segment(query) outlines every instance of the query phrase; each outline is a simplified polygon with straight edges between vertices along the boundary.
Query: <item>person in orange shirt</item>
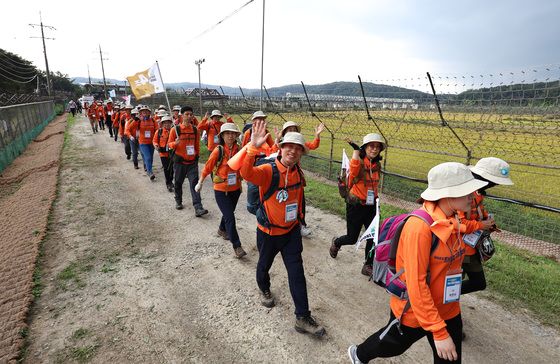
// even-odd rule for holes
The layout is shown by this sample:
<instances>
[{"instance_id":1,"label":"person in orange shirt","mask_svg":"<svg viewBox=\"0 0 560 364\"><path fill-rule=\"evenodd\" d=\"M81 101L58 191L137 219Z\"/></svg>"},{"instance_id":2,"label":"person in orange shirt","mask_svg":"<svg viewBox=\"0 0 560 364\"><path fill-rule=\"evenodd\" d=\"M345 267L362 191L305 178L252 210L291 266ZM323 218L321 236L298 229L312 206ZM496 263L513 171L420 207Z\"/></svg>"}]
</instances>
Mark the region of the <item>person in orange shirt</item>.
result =
<instances>
[{"instance_id":1,"label":"person in orange shirt","mask_svg":"<svg viewBox=\"0 0 560 364\"><path fill-rule=\"evenodd\" d=\"M118 133L121 137L121 141L124 145L125 154L128 160L132 159L131 158L131 153L130 144L128 138L125 134L126 121L132 118L131 110L133 109L132 105L125 105L120 113L118 127Z\"/></svg>"},{"instance_id":2,"label":"person in orange shirt","mask_svg":"<svg viewBox=\"0 0 560 364\"><path fill-rule=\"evenodd\" d=\"M96 117L99 127L100 130L105 130L105 115L106 117L105 109L103 105L102 101L98 100L95 107L95 113Z\"/></svg>"},{"instance_id":3,"label":"person in orange shirt","mask_svg":"<svg viewBox=\"0 0 560 364\"><path fill-rule=\"evenodd\" d=\"M433 167L428 174L428 187L421 195L424 202L422 209L430 215L434 222L430 225L420 218L415 216L408 218L402 229L396 254L396 271L404 271L399 278L406 286L408 298L404 299L392 295L390 299L390 316L388 324L357 346L351 345L347 351L353 363L366 363L377 357L392 357L404 353L413 343L426 336L433 352L434 363L461 363L462 318L459 300L461 289L461 266L465 252L465 246L461 234L464 230L457 215L459 211L469 211L472 200L472 193L488 183L476 179L465 165L450 161Z\"/></svg>"},{"instance_id":4,"label":"person in orange shirt","mask_svg":"<svg viewBox=\"0 0 560 364\"><path fill-rule=\"evenodd\" d=\"M183 106L181 112L183 116L183 120L182 124L176 126L171 129L168 141L168 148L174 151L173 161L174 171L174 184L176 207L179 210L183 209L182 199L183 197L183 183L186 177L189 181L191 195L196 217L200 217L208 213L208 210L204 209L199 192L195 191L195 187L199 181L198 170L198 162L200 150L200 143L199 132L194 123L196 120L191 106Z\"/></svg>"},{"instance_id":5,"label":"person in orange shirt","mask_svg":"<svg viewBox=\"0 0 560 364\"><path fill-rule=\"evenodd\" d=\"M111 124L114 140L116 142L118 138L118 134L119 124L121 113L119 104L115 104L113 109L113 113L111 116Z\"/></svg>"},{"instance_id":6,"label":"person in orange shirt","mask_svg":"<svg viewBox=\"0 0 560 364\"><path fill-rule=\"evenodd\" d=\"M298 332L312 334L319 337L325 335L325 330L311 315L309 308L306 283L301 253L303 249L300 225L300 221L303 216L302 205L303 192L305 181L303 174L298 164L302 156L306 151L304 137L299 133L287 133L280 143L280 156L270 163L255 166L255 157L259 154L259 150L267 141L270 136L266 131L266 123L263 117L254 120L251 141L248 145L247 153L240 170L244 179L258 186L261 204L257 211L257 246L259 253L256 276L258 286L262 294L262 304L266 307L273 307L275 303L270 288L270 280L269 271L277 254L281 253L288 275L290 291L294 302L296 319L295 328Z\"/></svg>"},{"instance_id":7,"label":"person in orange shirt","mask_svg":"<svg viewBox=\"0 0 560 364\"><path fill-rule=\"evenodd\" d=\"M152 143L156 128L156 125L152 118L150 117L151 111L148 106L143 106L140 110L140 120L138 128L139 134L138 140L140 152L144 163L144 167L151 181L155 181L155 176L152 170L153 162L153 158L154 148Z\"/></svg>"},{"instance_id":8,"label":"person in orange shirt","mask_svg":"<svg viewBox=\"0 0 560 364\"><path fill-rule=\"evenodd\" d=\"M233 123L233 119L226 114L222 115L220 111L216 109L211 111L210 118L208 113L205 114L204 117L198 126L198 129L202 131L206 131L208 140L207 145L209 151L212 151L219 143L219 135L221 128L221 126L225 123L221 121L222 117L225 117L227 123Z\"/></svg>"},{"instance_id":9,"label":"person in orange shirt","mask_svg":"<svg viewBox=\"0 0 560 364\"><path fill-rule=\"evenodd\" d=\"M92 130L94 134L98 132L96 108L94 103L91 107L88 107L86 102L86 113L90 123Z\"/></svg>"},{"instance_id":10,"label":"person in orange shirt","mask_svg":"<svg viewBox=\"0 0 560 364\"><path fill-rule=\"evenodd\" d=\"M232 169L227 164L228 160L232 157L239 151L240 147L237 142L237 139L240 134L238 127L233 123L222 123L220 130L218 144L214 149L210 155L201 174L201 178L195 187L195 191L199 192L205 179L208 175L213 175L214 189L215 198L222 215L217 234L227 240L231 240L236 258L241 258L247 254L242 247L241 242L236 227L235 211L241 192L241 179L240 172Z\"/></svg>"},{"instance_id":11,"label":"person in orange shirt","mask_svg":"<svg viewBox=\"0 0 560 364\"><path fill-rule=\"evenodd\" d=\"M376 214L376 200L378 196L378 187L380 176L381 167L380 160L382 159L380 153L387 147L382 135L371 133L364 136L362 145L359 147L349 139L347 140L354 149L350 165L348 176L348 182L349 191L346 200L346 214L347 234L339 237L334 237L330 246L329 253L332 258L336 258L340 248L344 245L351 245L357 243L362 226L367 229L371 223ZM362 268L361 273L367 276L371 277L372 273L373 255L371 251L373 246L373 239L368 239L366 244L365 255L365 261Z\"/></svg>"},{"instance_id":12,"label":"person in orange shirt","mask_svg":"<svg viewBox=\"0 0 560 364\"><path fill-rule=\"evenodd\" d=\"M112 117L115 110L114 109L113 103L111 99L107 100L104 105L105 123L109 132L110 137L113 138Z\"/></svg>"},{"instance_id":13,"label":"person in orange shirt","mask_svg":"<svg viewBox=\"0 0 560 364\"><path fill-rule=\"evenodd\" d=\"M170 192L174 192L173 181L173 167L171 162L169 158L168 143L169 134L171 129L172 123L172 118L168 115L161 117L162 127L157 130L156 131L153 138L153 146L159 153L165 177L167 189Z\"/></svg>"},{"instance_id":14,"label":"person in orange shirt","mask_svg":"<svg viewBox=\"0 0 560 364\"><path fill-rule=\"evenodd\" d=\"M182 123L181 106L179 105L174 105L172 109L173 113L172 118L173 116L173 125L178 125Z\"/></svg>"},{"instance_id":15,"label":"person in orange shirt","mask_svg":"<svg viewBox=\"0 0 560 364\"><path fill-rule=\"evenodd\" d=\"M497 185L514 185L509 176L510 168L509 164L501 159L493 157L489 157L480 159L475 166L470 168L475 178L479 180L487 182L488 184L475 192L471 208L465 213L461 213L462 223L467 224L466 233L472 233L478 230L494 231L498 231L494 219L490 217L483 203L484 197L488 189ZM483 262L481 255L484 251L480 252L482 248L479 243L475 246L466 245L466 254L462 265L463 273L469 278L462 281L461 293L465 294L486 289L486 281L482 264ZM465 237L466 241L472 241Z\"/></svg>"},{"instance_id":16,"label":"person in orange shirt","mask_svg":"<svg viewBox=\"0 0 560 364\"><path fill-rule=\"evenodd\" d=\"M134 108L131 112L132 117L126 121L125 132L125 136L127 137L131 151L134 169L139 169L138 164L138 156L139 144L138 140L140 135L139 127L140 121L138 108Z\"/></svg>"}]
</instances>

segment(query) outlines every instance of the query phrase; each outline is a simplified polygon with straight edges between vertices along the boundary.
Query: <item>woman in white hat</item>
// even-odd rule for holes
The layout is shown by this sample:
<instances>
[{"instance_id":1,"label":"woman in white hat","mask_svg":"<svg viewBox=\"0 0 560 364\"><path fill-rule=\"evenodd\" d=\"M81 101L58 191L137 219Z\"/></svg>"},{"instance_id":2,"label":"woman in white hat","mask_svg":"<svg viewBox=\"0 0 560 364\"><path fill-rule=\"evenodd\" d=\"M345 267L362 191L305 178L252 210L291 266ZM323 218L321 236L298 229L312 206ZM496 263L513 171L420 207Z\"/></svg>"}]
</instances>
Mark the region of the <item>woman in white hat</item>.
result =
<instances>
[{"instance_id":1,"label":"woman in white hat","mask_svg":"<svg viewBox=\"0 0 560 364\"><path fill-rule=\"evenodd\" d=\"M434 220L431 225L420 217L412 216L407 219L401 233L396 254L396 271L404 270L399 279L406 285L407 300L392 295L390 299L391 312L388 324L372 335L358 346L349 346L348 353L353 363L366 363L377 357L390 357L399 355L406 351L413 343L426 336L432 349L435 363L461 362L462 319L459 301L461 289L461 266L466 246L461 235L461 224L457 214L461 211L469 211L473 193L488 183L475 179L469 169L461 163L449 162L434 166L428 173L428 188L420 195L424 201L422 209Z\"/></svg>"},{"instance_id":2,"label":"woman in white hat","mask_svg":"<svg viewBox=\"0 0 560 364\"><path fill-rule=\"evenodd\" d=\"M210 115L207 111L202 120L198 126L198 129L202 131L206 131L207 135L207 146L209 151L213 151L213 150L219 143L219 138L221 127L224 123L221 119L225 117L227 123L234 123L233 119L226 113L222 115L221 111L216 109L211 111Z\"/></svg>"},{"instance_id":3,"label":"woman in white hat","mask_svg":"<svg viewBox=\"0 0 560 364\"><path fill-rule=\"evenodd\" d=\"M240 132L237 126L233 123L223 123L220 129L218 145L214 149L210 155L201 174L200 180L195 187L195 191L199 192L206 177L209 175L213 176L215 198L222 215L217 234L226 240L231 240L236 258L241 258L247 254L242 247L236 227L235 211L241 192L241 179L240 172L232 169L227 164L228 160L232 157L239 151L240 147L237 142Z\"/></svg>"},{"instance_id":4,"label":"woman in white hat","mask_svg":"<svg viewBox=\"0 0 560 364\"><path fill-rule=\"evenodd\" d=\"M347 140L354 149L348 173L348 187L349 189L346 200L346 212L347 234L339 237L334 237L330 246L329 253L332 258L336 258L340 248L344 245L351 245L355 244L363 226L366 230L375 216L376 212L376 203L378 195L378 187L381 169L381 153L386 147L385 141L381 135L375 133L371 133L364 136L362 145L360 147L349 139ZM371 252L373 245L373 239L368 239L366 244L365 255L365 260L362 268L361 273L371 278L372 271L373 255Z\"/></svg>"},{"instance_id":5,"label":"woman in white hat","mask_svg":"<svg viewBox=\"0 0 560 364\"><path fill-rule=\"evenodd\" d=\"M475 166L470 167L472 173L477 180L488 182L487 185L474 192L472 204L469 210L460 214L462 222L466 224L466 233L473 233L477 231L486 231L491 232L497 230L494 219L490 216L483 203L484 197L487 189L497 185L514 185L509 175L510 171L510 167L508 163L501 159L493 157L481 158ZM483 234L472 234L474 235L465 237L466 247L465 259L462 266L463 272L469 278L463 281L460 293L465 294L486 289L486 282L482 262L490 258L493 253L493 243L490 247L481 240L484 240L475 238Z\"/></svg>"}]
</instances>

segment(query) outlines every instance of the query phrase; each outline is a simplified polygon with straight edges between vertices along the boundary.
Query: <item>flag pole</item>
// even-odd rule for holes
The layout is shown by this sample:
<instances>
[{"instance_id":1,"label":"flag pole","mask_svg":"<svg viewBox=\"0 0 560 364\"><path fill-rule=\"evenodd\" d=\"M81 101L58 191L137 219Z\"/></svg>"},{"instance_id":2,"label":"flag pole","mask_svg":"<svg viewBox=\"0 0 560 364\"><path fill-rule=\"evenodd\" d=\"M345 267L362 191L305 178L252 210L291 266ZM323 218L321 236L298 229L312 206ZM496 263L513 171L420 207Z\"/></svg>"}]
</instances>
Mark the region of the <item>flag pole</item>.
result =
<instances>
[{"instance_id":1,"label":"flag pole","mask_svg":"<svg viewBox=\"0 0 560 364\"><path fill-rule=\"evenodd\" d=\"M164 88L164 92L168 107L168 111L171 115L171 108L166 89L165 84L161 75L161 73L158 61L156 59L156 63L160 79L161 79Z\"/></svg>"}]
</instances>

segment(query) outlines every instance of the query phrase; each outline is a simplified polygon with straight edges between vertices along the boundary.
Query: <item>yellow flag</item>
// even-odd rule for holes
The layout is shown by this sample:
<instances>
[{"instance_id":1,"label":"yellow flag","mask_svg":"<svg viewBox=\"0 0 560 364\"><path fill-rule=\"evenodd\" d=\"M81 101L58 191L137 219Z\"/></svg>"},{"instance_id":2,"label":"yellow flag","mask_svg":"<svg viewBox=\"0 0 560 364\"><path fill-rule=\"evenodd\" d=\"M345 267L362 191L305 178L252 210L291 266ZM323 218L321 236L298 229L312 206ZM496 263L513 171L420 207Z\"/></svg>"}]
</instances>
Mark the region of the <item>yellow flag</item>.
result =
<instances>
[{"instance_id":1,"label":"yellow flag","mask_svg":"<svg viewBox=\"0 0 560 364\"><path fill-rule=\"evenodd\" d=\"M127 77L130 86L133 93L137 99L141 99L152 95L158 93L164 92L165 90L159 71L156 64L144 71L139 72L132 76Z\"/></svg>"}]
</instances>

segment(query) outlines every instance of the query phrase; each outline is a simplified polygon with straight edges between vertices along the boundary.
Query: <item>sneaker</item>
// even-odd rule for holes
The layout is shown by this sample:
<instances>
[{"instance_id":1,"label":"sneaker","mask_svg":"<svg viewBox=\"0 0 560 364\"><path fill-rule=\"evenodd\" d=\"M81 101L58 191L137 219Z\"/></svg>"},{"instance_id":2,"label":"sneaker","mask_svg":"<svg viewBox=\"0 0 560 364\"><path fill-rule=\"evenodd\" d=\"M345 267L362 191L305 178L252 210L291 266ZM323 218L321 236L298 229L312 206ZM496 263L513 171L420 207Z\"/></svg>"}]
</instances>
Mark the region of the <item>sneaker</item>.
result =
<instances>
[{"instance_id":1,"label":"sneaker","mask_svg":"<svg viewBox=\"0 0 560 364\"><path fill-rule=\"evenodd\" d=\"M229 240L228 235L227 237L227 232L223 230L219 229L218 228L218 232L217 232L219 236L220 236L225 240Z\"/></svg>"},{"instance_id":2,"label":"sneaker","mask_svg":"<svg viewBox=\"0 0 560 364\"><path fill-rule=\"evenodd\" d=\"M178 203L177 201L175 209L176 208L177 210L181 210L183 209L183 205L182 203Z\"/></svg>"},{"instance_id":3,"label":"sneaker","mask_svg":"<svg viewBox=\"0 0 560 364\"><path fill-rule=\"evenodd\" d=\"M207 214L208 212L209 211L205 209L201 207L202 208L196 208L195 211L195 215L196 217L200 217Z\"/></svg>"},{"instance_id":4,"label":"sneaker","mask_svg":"<svg viewBox=\"0 0 560 364\"><path fill-rule=\"evenodd\" d=\"M170 184L171 185L167 185L167 188L168 192L173 193L174 191L174 186Z\"/></svg>"},{"instance_id":5,"label":"sneaker","mask_svg":"<svg viewBox=\"0 0 560 364\"><path fill-rule=\"evenodd\" d=\"M332 240L331 245L329 251L329 253L332 258L336 258L338 253L340 249L340 247L335 244L336 237L333 237Z\"/></svg>"},{"instance_id":6,"label":"sneaker","mask_svg":"<svg viewBox=\"0 0 560 364\"><path fill-rule=\"evenodd\" d=\"M265 290L267 291L261 292L262 295L261 300L261 304L266 307L269 308L271 308L275 306L275 303L274 298L271 293L270 290Z\"/></svg>"},{"instance_id":7,"label":"sneaker","mask_svg":"<svg viewBox=\"0 0 560 364\"><path fill-rule=\"evenodd\" d=\"M366 276L371 277L373 272L373 270L372 265L364 263L363 268L362 266L361 274L365 275Z\"/></svg>"},{"instance_id":8,"label":"sneaker","mask_svg":"<svg viewBox=\"0 0 560 364\"><path fill-rule=\"evenodd\" d=\"M312 233L311 229L307 226L301 226L301 236L304 237L309 237Z\"/></svg>"},{"instance_id":9,"label":"sneaker","mask_svg":"<svg viewBox=\"0 0 560 364\"><path fill-rule=\"evenodd\" d=\"M319 325L311 315L307 316L301 317L296 317L295 330L300 333L308 333L316 336L321 337L326 334L326 330L320 325Z\"/></svg>"},{"instance_id":10,"label":"sneaker","mask_svg":"<svg viewBox=\"0 0 560 364\"><path fill-rule=\"evenodd\" d=\"M152 174L150 174L150 180L153 181L155 180L155 176L152 172Z\"/></svg>"},{"instance_id":11,"label":"sneaker","mask_svg":"<svg viewBox=\"0 0 560 364\"><path fill-rule=\"evenodd\" d=\"M134 169L139 169L138 165L134 165Z\"/></svg>"},{"instance_id":12,"label":"sneaker","mask_svg":"<svg viewBox=\"0 0 560 364\"><path fill-rule=\"evenodd\" d=\"M359 359L357 356L356 351L357 353L357 346L355 345L351 345L348 349L348 355L350 359L352 364L363 364Z\"/></svg>"},{"instance_id":13,"label":"sneaker","mask_svg":"<svg viewBox=\"0 0 560 364\"><path fill-rule=\"evenodd\" d=\"M127 155L126 159L129 160L131 159L131 155Z\"/></svg>"},{"instance_id":14,"label":"sneaker","mask_svg":"<svg viewBox=\"0 0 560 364\"><path fill-rule=\"evenodd\" d=\"M234 251L237 258L241 258L245 256L247 254L241 246L240 246L236 248L235 247Z\"/></svg>"}]
</instances>

